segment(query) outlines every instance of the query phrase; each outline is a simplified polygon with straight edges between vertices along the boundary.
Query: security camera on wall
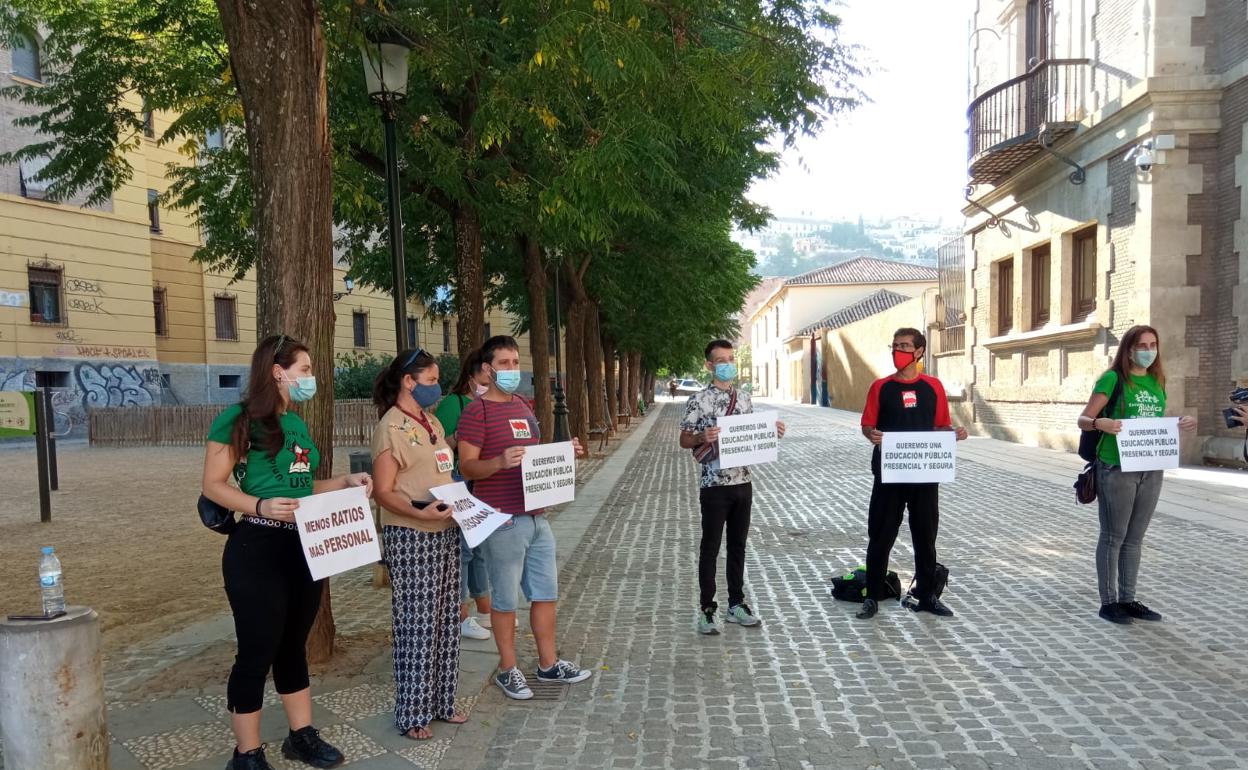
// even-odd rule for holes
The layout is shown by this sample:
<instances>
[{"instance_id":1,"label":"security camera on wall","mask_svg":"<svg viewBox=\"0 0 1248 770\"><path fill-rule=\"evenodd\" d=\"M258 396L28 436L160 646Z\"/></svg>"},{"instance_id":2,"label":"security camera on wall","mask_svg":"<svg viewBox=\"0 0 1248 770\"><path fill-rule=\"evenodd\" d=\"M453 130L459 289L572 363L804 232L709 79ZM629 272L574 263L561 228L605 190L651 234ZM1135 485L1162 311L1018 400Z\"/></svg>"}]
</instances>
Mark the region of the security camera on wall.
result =
<instances>
[{"instance_id":1,"label":"security camera on wall","mask_svg":"<svg viewBox=\"0 0 1248 770\"><path fill-rule=\"evenodd\" d=\"M1127 154L1123 160L1134 161L1137 170L1143 173L1150 173L1155 162L1155 158L1153 150L1153 140L1146 140L1140 144L1133 147Z\"/></svg>"}]
</instances>

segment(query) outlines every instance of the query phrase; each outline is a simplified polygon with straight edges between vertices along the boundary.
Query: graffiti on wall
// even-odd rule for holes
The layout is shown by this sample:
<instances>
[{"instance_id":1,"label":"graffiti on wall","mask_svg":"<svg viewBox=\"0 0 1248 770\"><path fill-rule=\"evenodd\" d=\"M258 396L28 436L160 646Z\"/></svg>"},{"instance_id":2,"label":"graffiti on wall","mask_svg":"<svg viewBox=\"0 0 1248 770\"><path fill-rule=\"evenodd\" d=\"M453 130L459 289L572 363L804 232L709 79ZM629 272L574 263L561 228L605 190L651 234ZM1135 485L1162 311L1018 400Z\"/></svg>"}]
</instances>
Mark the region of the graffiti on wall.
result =
<instances>
[{"instance_id":1,"label":"graffiti on wall","mask_svg":"<svg viewBox=\"0 0 1248 770\"><path fill-rule=\"evenodd\" d=\"M159 372L156 368L146 368L141 371L134 365L82 363L75 367L75 379L82 394L82 404L84 408L142 406L151 406L157 401ZM147 372L155 372L156 388L152 388L152 382Z\"/></svg>"},{"instance_id":2,"label":"graffiti on wall","mask_svg":"<svg viewBox=\"0 0 1248 770\"><path fill-rule=\"evenodd\" d=\"M53 434L59 438L84 430L87 424L87 410L91 408L112 407L151 406L160 403L161 379L158 367L116 362L83 362L73 366L69 387L53 389L51 398L54 416ZM0 390L31 391L37 387L36 369L20 365L13 367L0 366Z\"/></svg>"}]
</instances>

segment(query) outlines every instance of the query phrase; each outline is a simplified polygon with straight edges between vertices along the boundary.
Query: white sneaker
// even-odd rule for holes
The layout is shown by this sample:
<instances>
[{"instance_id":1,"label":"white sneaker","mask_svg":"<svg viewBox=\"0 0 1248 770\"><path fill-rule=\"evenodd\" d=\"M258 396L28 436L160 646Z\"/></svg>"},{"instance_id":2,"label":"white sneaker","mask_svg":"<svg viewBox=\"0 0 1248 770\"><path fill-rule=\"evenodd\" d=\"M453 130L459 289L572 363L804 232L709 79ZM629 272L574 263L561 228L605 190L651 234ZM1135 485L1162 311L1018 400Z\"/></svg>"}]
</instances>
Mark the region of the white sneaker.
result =
<instances>
[{"instance_id":1,"label":"white sneaker","mask_svg":"<svg viewBox=\"0 0 1248 770\"><path fill-rule=\"evenodd\" d=\"M479 624L475 618L469 617L461 623L461 635L466 638L478 640L487 640L491 638L491 632Z\"/></svg>"}]
</instances>

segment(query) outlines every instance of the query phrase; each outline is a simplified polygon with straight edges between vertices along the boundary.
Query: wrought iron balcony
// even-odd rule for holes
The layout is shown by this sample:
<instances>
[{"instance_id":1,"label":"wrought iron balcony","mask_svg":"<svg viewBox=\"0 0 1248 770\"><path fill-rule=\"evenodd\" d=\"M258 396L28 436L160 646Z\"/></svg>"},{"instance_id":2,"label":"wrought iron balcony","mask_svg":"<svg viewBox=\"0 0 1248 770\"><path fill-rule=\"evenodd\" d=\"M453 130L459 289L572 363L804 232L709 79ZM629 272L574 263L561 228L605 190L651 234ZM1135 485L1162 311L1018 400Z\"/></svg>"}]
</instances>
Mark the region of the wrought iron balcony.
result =
<instances>
[{"instance_id":1,"label":"wrought iron balcony","mask_svg":"<svg viewBox=\"0 0 1248 770\"><path fill-rule=\"evenodd\" d=\"M968 169L971 185L999 184L1020 168L1074 132L1084 116L1085 95L1090 84L1089 59L1051 59L1040 62L1026 73L992 88L974 100L968 109L969 160Z\"/></svg>"}]
</instances>

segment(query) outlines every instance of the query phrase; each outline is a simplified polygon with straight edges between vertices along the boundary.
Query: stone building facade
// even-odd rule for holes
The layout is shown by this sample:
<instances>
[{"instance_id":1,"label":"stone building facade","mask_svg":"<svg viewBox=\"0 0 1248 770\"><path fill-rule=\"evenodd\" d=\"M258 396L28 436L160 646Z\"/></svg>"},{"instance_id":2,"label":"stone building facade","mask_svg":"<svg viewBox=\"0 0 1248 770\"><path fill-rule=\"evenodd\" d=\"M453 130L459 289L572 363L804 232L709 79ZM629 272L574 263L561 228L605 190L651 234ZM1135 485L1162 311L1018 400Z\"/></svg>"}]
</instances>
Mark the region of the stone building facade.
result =
<instances>
[{"instance_id":1,"label":"stone building facade","mask_svg":"<svg viewBox=\"0 0 1248 770\"><path fill-rule=\"evenodd\" d=\"M966 396L957 408L985 434L1042 445L1072 447L1077 439L1075 420L1096 379L1111 361L1123 331L1138 323L1159 329L1171 413L1197 416L1199 437L1185 447L1185 462L1236 460L1244 432L1226 429L1221 413L1230 390L1248 375L1248 179L1248 4L1241 0L976 0L971 36L967 237L941 261L941 312L933 318L938 340L957 342L934 348L934 371L962 382Z\"/></svg>"}]
</instances>

